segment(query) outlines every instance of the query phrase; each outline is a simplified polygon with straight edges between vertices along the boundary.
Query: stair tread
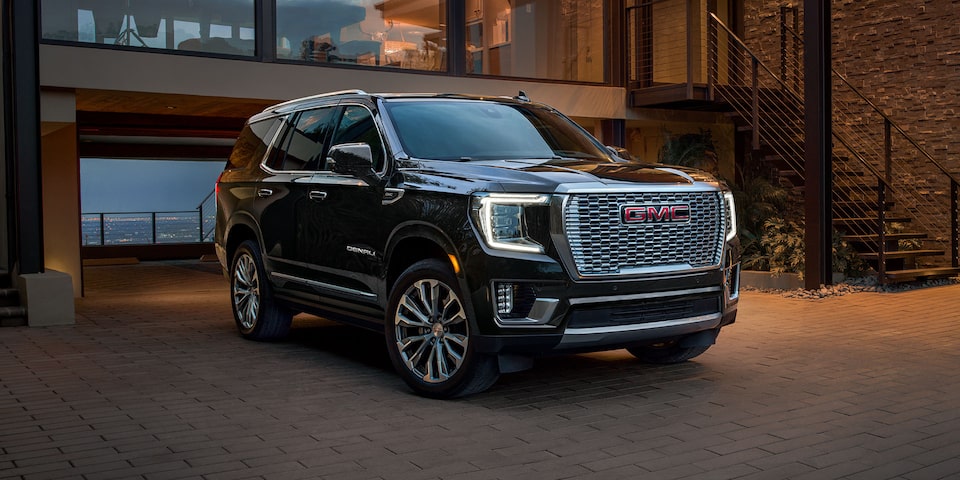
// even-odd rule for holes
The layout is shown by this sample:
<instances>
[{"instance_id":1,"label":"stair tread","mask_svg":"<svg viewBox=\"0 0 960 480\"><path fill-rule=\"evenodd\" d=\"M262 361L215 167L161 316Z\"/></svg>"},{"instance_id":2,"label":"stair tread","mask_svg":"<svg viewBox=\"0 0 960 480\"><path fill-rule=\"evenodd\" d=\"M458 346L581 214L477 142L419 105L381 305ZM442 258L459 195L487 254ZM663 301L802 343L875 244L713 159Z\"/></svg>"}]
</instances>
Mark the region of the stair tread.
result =
<instances>
[{"instance_id":1,"label":"stair tread","mask_svg":"<svg viewBox=\"0 0 960 480\"><path fill-rule=\"evenodd\" d=\"M927 234L923 233L891 233L883 235L886 240L915 239L927 238ZM853 241L864 240L879 240L879 234L865 234L863 235L843 235L842 238L846 240L855 240Z\"/></svg>"},{"instance_id":2,"label":"stair tread","mask_svg":"<svg viewBox=\"0 0 960 480\"><path fill-rule=\"evenodd\" d=\"M846 217L842 218L835 218L833 222L860 222L875 221L879 220L876 217ZM913 220L909 217L885 217L884 220L888 222L892 222L907 223Z\"/></svg>"},{"instance_id":3,"label":"stair tread","mask_svg":"<svg viewBox=\"0 0 960 480\"><path fill-rule=\"evenodd\" d=\"M875 201L851 200L836 200L832 202L835 207L869 207L872 211L872 209L876 208L878 202L874 200ZM895 204L895 202L888 200L885 203L888 208L893 207Z\"/></svg>"},{"instance_id":4,"label":"stair tread","mask_svg":"<svg viewBox=\"0 0 960 480\"><path fill-rule=\"evenodd\" d=\"M930 256L945 255L945 250L898 250L898 251L885 252L885 258L890 259L906 258L916 256ZM879 259L879 253L871 252L869 253L858 253L859 256L866 259Z\"/></svg>"},{"instance_id":5,"label":"stair tread","mask_svg":"<svg viewBox=\"0 0 960 480\"><path fill-rule=\"evenodd\" d=\"M900 270L886 271L885 276L890 279L917 278L917 277L946 276L951 276L960 275L960 267L928 267L926 268Z\"/></svg>"},{"instance_id":6,"label":"stair tread","mask_svg":"<svg viewBox=\"0 0 960 480\"><path fill-rule=\"evenodd\" d=\"M22 317L26 316L26 308L22 306L2 306L0 309L0 318Z\"/></svg>"}]
</instances>

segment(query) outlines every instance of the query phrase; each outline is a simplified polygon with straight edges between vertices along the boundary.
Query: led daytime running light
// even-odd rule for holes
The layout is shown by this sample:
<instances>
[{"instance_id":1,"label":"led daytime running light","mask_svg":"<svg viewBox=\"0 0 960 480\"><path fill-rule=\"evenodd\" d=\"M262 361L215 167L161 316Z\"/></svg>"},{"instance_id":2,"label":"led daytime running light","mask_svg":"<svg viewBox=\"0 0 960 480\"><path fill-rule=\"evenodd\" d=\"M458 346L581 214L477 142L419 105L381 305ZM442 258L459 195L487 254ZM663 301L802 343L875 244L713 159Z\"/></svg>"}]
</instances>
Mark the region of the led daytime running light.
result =
<instances>
[{"instance_id":1,"label":"led daytime running light","mask_svg":"<svg viewBox=\"0 0 960 480\"><path fill-rule=\"evenodd\" d=\"M515 241L510 242L499 240L495 234L496 227L493 222L495 206L516 206L521 208L519 217L522 224L523 207L527 205L546 205L549 201L548 195L498 194L492 193L485 196L479 197L478 221L486 244L492 248L518 252L533 253L544 253L543 246L525 236L517 237Z\"/></svg>"},{"instance_id":2,"label":"led daytime running light","mask_svg":"<svg viewBox=\"0 0 960 480\"><path fill-rule=\"evenodd\" d=\"M734 197L732 192L727 191L722 194L724 198L728 212L728 216L730 223L726 237L726 241L729 242L733 240L737 235L737 218Z\"/></svg>"}]
</instances>

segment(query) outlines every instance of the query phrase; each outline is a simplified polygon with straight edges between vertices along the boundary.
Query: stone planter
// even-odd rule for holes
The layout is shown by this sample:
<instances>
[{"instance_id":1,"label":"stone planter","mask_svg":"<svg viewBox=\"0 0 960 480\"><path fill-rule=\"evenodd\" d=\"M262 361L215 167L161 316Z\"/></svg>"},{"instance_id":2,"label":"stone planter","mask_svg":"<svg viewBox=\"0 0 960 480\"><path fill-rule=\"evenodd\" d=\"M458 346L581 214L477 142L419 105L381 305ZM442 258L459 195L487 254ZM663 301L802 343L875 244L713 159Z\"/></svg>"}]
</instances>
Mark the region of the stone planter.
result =
<instances>
[{"instance_id":1,"label":"stone planter","mask_svg":"<svg viewBox=\"0 0 960 480\"><path fill-rule=\"evenodd\" d=\"M741 271L741 286L746 287L764 290L793 290L805 288L804 283L798 274L794 273L789 273L775 274L765 271ZM834 285L844 282L847 278L841 273L834 272L832 277Z\"/></svg>"},{"instance_id":2,"label":"stone planter","mask_svg":"<svg viewBox=\"0 0 960 480\"><path fill-rule=\"evenodd\" d=\"M789 273L775 274L765 271L742 271L740 281L742 287L754 288L764 290L794 290L803 288L803 282L797 273Z\"/></svg>"}]
</instances>

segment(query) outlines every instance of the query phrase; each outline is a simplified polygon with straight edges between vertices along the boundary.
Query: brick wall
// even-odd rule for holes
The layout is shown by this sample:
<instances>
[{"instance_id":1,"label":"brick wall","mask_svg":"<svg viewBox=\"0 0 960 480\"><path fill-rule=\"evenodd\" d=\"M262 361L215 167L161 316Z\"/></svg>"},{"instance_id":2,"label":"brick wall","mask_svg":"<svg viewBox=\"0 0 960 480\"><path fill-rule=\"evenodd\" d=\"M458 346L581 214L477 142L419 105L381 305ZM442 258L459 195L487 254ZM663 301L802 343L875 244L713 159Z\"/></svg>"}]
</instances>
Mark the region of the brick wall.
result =
<instances>
[{"instance_id":1,"label":"brick wall","mask_svg":"<svg viewBox=\"0 0 960 480\"><path fill-rule=\"evenodd\" d=\"M887 0L833 0L833 45L834 67L887 113L944 157L954 157L954 163L960 162L960 135L953 134L960 126L960 0L905 0L894 2ZM772 65L779 65L779 32L780 4L759 0L746 0L744 35L751 48ZM794 3L801 8L800 17L802 30L802 3Z\"/></svg>"}]
</instances>

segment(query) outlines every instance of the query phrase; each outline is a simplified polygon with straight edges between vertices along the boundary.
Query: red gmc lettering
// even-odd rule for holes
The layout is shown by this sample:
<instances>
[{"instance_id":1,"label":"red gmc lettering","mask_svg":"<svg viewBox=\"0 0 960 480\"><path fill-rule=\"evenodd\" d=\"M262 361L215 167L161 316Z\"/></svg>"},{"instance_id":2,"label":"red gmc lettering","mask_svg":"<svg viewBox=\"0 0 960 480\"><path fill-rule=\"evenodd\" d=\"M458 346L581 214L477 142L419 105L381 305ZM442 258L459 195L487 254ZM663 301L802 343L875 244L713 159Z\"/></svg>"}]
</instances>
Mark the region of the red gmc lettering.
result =
<instances>
[{"instance_id":1,"label":"red gmc lettering","mask_svg":"<svg viewBox=\"0 0 960 480\"><path fill-rule=\"evenodd\" d=\"M636 206L623 208L623 222L628 223L651 222L684 222L689 220L689 207L685 205L679 205L675 206Z\"/></svg>"}]
</instances>

